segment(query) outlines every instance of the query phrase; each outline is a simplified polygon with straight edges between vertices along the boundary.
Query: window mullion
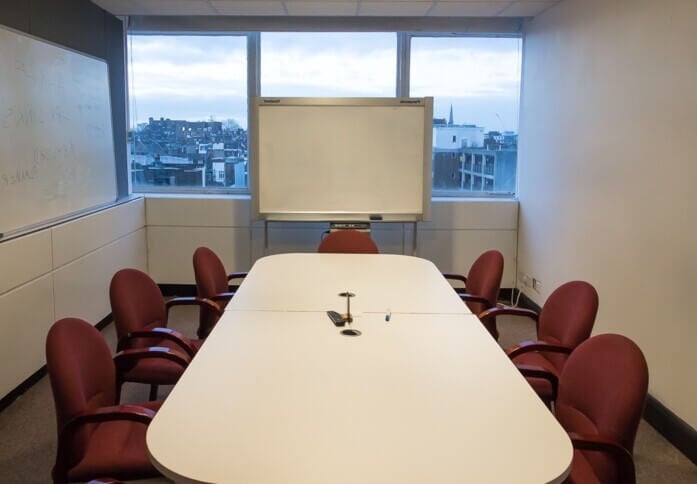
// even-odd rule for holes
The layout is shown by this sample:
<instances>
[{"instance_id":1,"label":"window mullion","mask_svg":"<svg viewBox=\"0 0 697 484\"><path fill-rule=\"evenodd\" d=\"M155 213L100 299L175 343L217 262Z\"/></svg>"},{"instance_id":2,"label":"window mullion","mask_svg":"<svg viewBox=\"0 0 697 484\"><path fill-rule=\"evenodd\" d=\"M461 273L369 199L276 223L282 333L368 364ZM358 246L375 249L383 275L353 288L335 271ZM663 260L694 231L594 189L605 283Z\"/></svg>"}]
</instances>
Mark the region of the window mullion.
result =
<instances>
[{"instance_id":1,"label":"window mullion","mask_svg":"<svg viewBox=\"0 0 697 484\"><path fill-rule=\"evenodd\" d=\"M410 35L405 32L397 32L397 50L396 97L409 97L409 92L410 48L410 43L411 39Z\"/></svg>"}]
</instances>

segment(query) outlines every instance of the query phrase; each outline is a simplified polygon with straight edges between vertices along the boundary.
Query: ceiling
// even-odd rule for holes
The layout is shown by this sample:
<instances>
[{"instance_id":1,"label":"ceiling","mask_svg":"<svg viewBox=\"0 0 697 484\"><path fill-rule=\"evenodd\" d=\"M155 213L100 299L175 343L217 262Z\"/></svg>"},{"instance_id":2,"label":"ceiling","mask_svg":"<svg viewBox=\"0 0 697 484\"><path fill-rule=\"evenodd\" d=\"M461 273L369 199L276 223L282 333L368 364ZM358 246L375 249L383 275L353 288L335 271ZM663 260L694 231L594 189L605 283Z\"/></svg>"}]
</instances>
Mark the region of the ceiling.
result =
<instances>
[{"instance_id":1,"label":"ceiling","mask_svg":"<svg viewBox=\"0 0 697 484\"><path fill-rule=\"evenodd\" d=\"M96 4L115 15L153 16L178 15L182 16L195 15L222 16L290 16L305 17L309 16L390 17L534 17L562 0L362 0L91 0Z\"/></svg>"}]
</instances>

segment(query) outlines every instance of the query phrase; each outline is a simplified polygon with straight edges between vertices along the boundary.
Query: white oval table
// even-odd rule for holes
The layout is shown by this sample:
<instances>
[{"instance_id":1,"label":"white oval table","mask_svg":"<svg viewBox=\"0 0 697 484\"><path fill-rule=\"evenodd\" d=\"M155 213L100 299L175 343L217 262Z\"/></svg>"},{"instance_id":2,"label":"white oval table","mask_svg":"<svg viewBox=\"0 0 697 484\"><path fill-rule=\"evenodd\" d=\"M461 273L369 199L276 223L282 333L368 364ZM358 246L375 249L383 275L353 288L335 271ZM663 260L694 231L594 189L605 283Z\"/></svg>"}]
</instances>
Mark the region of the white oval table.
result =
<instances>
[{"instance_id":1,"label":"white oval table","mask_svg":"<svg viewBox=\"0 0 697 484\"><path fill-rule=\"evenodd\" d=\"M255 265L225 313L155 417L147 432L147 443L152 463L166 476L177 482L265 484L388 483L526 483L561 482L569 472L573 450L568 436L475 316L471 314L430 262L406 256L353 256L325 254L291 254L260 259ZM342 310L341 304L335 305L337 289L355 291L353 327L363 333L356 337L343 336L326 315L326 309ZM385 306L391 309L390 321L385 321Z\"/></svg>"}]
</instances>

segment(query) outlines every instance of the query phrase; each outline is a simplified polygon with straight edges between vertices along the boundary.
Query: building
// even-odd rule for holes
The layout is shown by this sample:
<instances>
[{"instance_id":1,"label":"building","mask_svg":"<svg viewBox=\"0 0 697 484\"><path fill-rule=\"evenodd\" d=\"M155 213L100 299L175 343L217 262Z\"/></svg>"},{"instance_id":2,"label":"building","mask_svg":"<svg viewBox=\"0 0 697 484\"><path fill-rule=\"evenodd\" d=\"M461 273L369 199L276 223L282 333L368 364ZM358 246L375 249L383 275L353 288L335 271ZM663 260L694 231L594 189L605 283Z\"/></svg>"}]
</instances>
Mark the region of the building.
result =
<instances>
[{"instance_id":1,"label":"building","mask_svg":"<svg viewBox=\"0 0 697 484\"><path fill-rule=\"evenodd\" d=\"M128 154L133 186L169 186L202 187L217 186L234 187L247 186L247 132L231 119L225 122L173 120L164 118L156 119L150 118L148 123L129 133L129 150Z\"/></svg>"},{"instance_id":2,"label":"building","mask_svg":"<svg viewBox=\"0 0 697 484\"><path fill-rule=\"evenodd\" d=\"M444 119L434 119L433 134L433 190L472 192L479 192L491 194L515 194L517 166L517 135L512 132L501 133L497 131L484 132L484 128L470 124L454 125L452 106L449 120L446 124Z\"/></svg>"}]
</instances>

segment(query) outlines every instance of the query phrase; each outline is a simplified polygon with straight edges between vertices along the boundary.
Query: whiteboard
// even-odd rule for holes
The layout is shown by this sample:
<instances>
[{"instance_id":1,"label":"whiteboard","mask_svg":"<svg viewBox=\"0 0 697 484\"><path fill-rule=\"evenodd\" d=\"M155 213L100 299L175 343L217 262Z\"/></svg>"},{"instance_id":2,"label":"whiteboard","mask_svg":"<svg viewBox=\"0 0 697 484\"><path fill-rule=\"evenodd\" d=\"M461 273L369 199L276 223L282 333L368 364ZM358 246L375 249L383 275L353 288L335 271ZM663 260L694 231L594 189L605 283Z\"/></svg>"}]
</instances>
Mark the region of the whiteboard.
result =
<instances>
[{"instance_id":1,"label":"whiteboard","mask_svg":"<svg viewBox=\"0 0 697 484\"><path fill-rule=\"evenodd\" d=\"M0 233L6 236L104 204L115 201L117 197L115 162L107 65L105 61L72 51L0 26L0 137Z\"/></svg>"},{"instance_id":2,"label":"whiteboard","mask_svg":"<svg viewBox=\"0 0 697 484\"><path fill-rule=\"evenodd\" d=\"M255 218L269 220L331 221L414 221L427 219L430 213L432 133L432 98L256 98L253 103L250 131L253 205Z\"/></svg>"}]
</instances>

